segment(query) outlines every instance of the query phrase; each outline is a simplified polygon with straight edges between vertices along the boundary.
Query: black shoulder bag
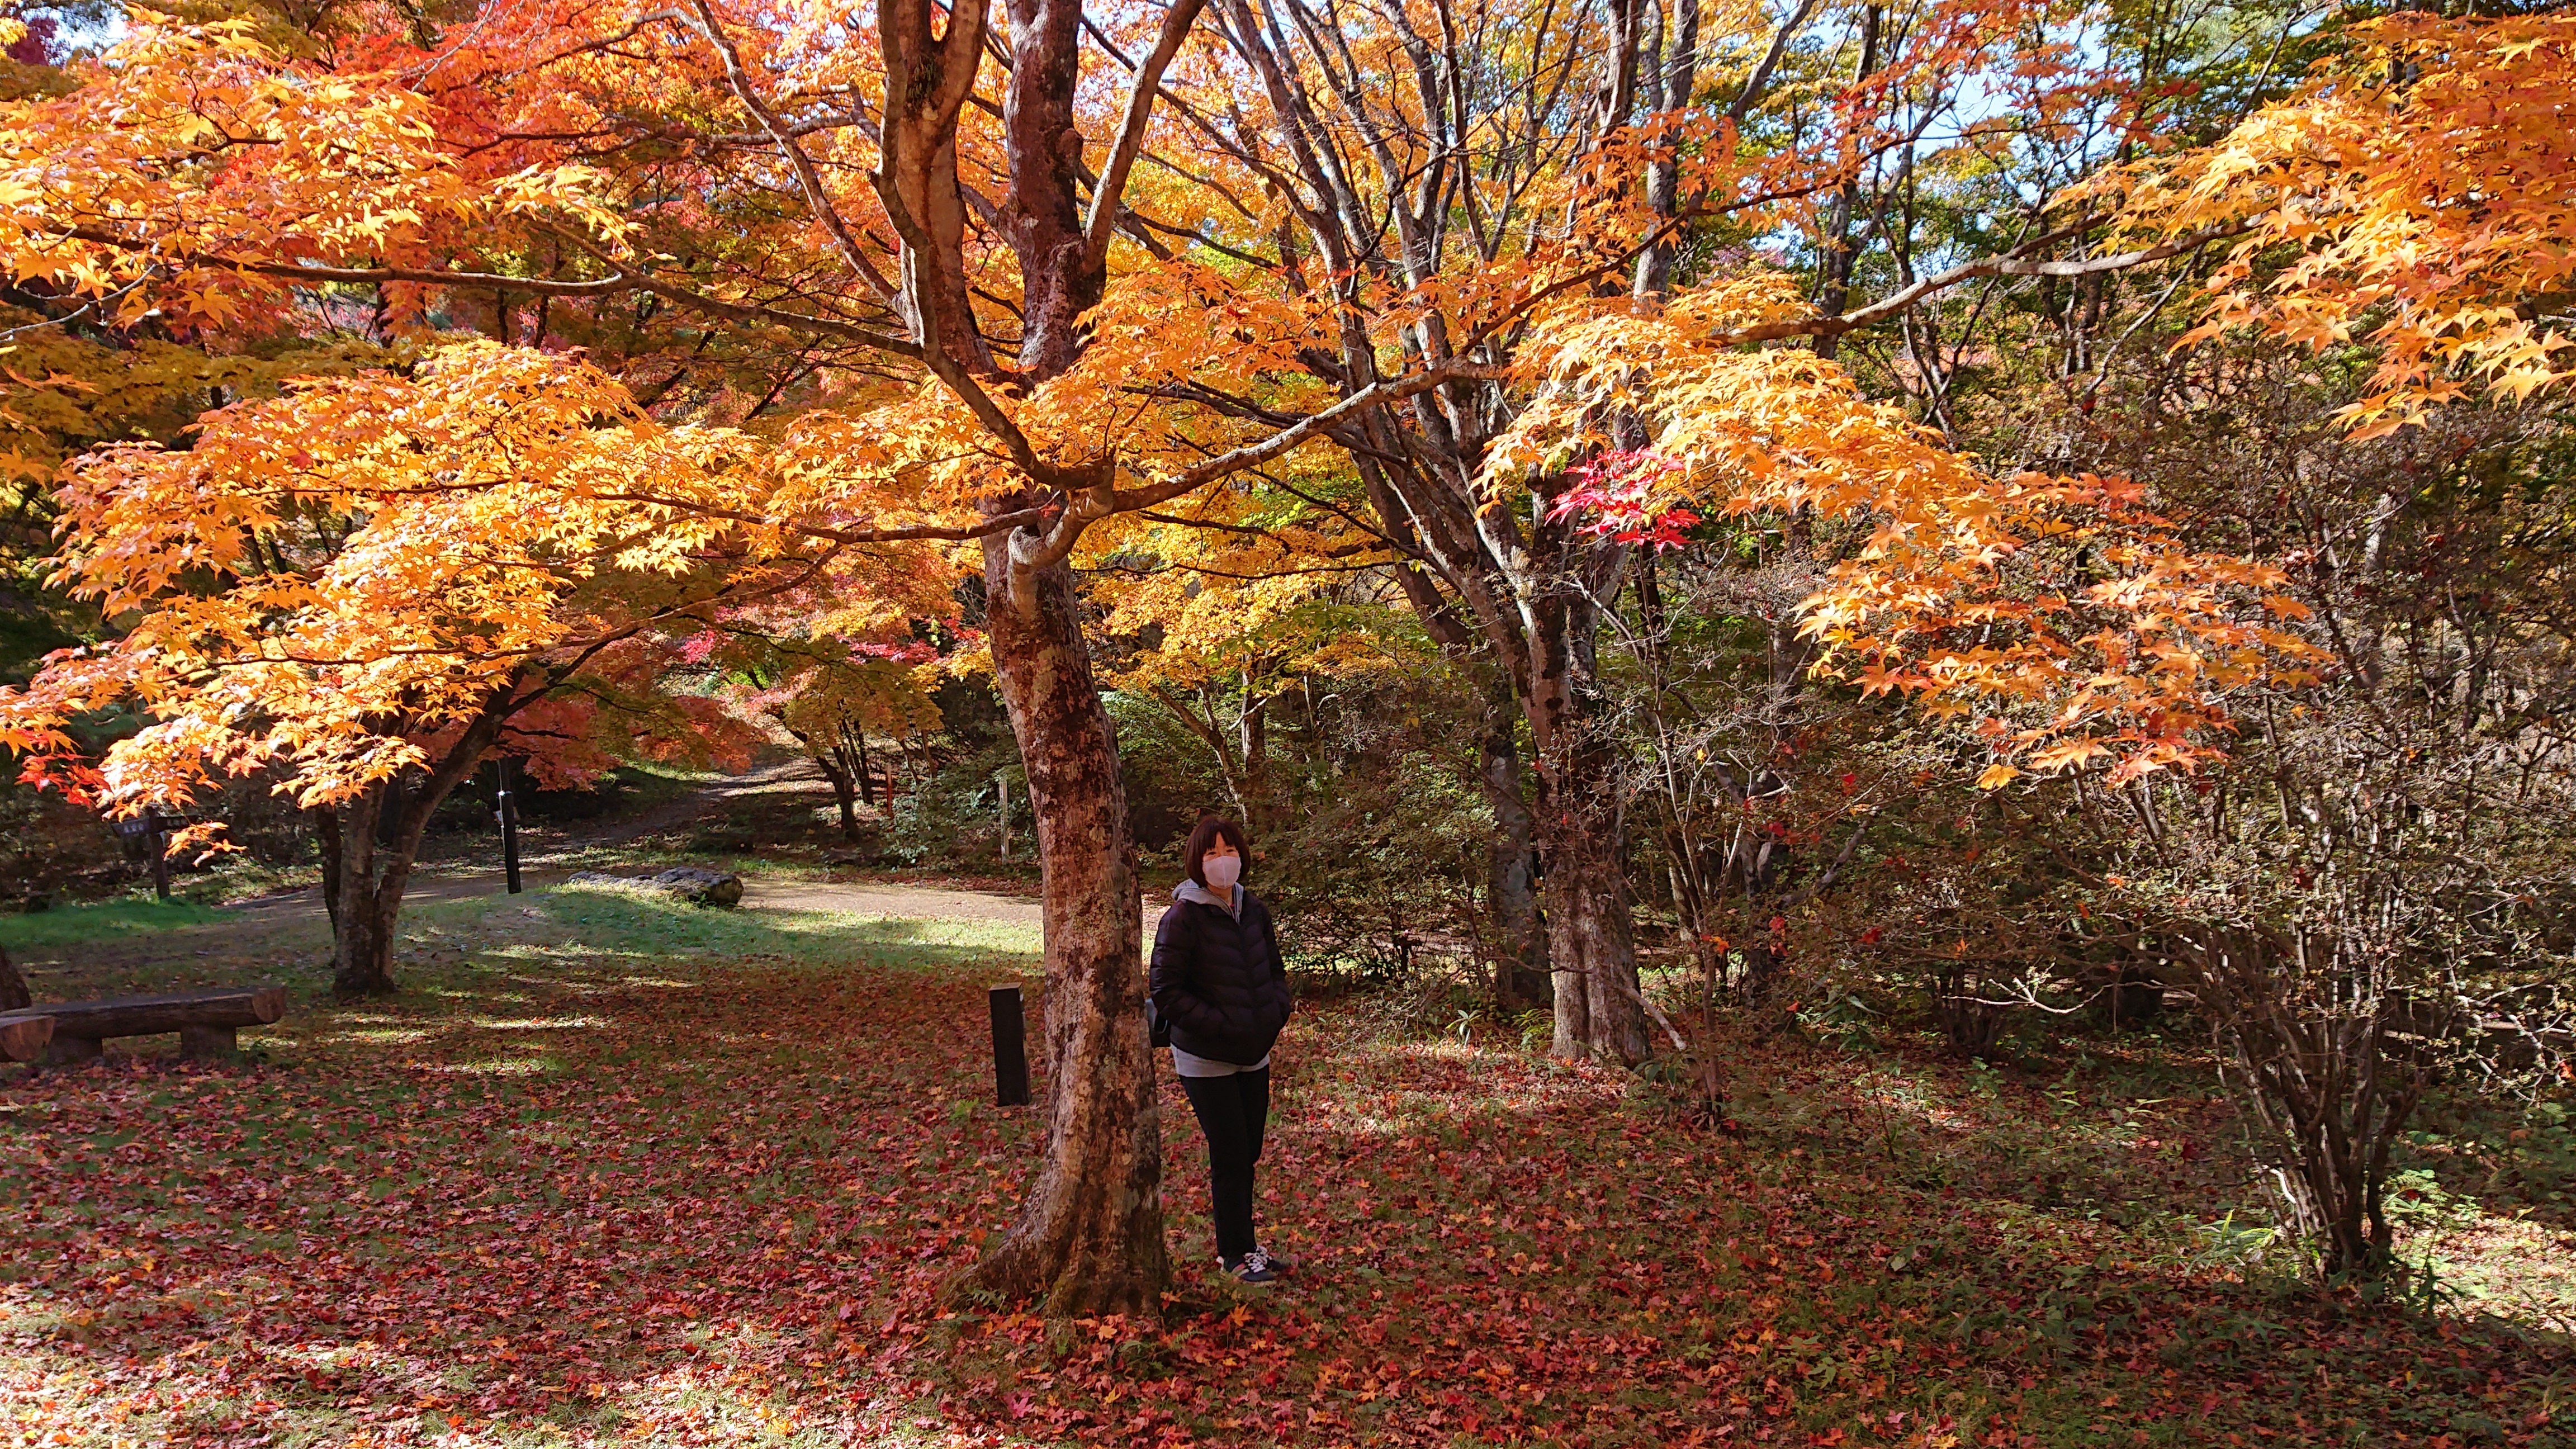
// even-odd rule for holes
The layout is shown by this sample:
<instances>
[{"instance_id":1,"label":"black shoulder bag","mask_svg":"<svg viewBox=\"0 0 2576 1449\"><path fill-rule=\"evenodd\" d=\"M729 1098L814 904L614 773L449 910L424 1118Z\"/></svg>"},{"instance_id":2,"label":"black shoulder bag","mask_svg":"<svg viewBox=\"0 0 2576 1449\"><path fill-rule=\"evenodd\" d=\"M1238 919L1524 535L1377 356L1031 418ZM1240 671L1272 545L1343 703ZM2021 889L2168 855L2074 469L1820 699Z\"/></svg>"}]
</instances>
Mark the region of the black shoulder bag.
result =
<instances>
[{"instance_id":1,"label":"black shoulder bag","mask_svg":"<svg viewBox=\"0 0 2576 1449\"><path fill-rule=\"evenodd\" d=\"M1145 1012L1149 1035L1149 1047L1153 1049L1169 1048L1171 1044L1171 1026L1169 1020L1160 1013L1151 999L1150 967L1149 969L1148 993L1145 1003Z\"/></svg>"}]
</instances>

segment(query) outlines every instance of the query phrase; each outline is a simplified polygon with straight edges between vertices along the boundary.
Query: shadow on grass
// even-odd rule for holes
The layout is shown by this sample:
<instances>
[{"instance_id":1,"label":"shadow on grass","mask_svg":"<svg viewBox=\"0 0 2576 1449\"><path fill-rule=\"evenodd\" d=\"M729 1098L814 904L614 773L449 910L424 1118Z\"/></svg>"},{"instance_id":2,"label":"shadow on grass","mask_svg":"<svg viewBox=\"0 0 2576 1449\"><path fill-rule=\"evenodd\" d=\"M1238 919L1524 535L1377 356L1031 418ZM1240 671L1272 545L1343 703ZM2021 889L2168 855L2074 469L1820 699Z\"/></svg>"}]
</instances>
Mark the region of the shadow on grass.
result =
<instances>
[{"instance_id":1,"label":"shadow on grass","mask_svg":"<svg viewBox=\"0 0 2576 1449\"><path fill-rule=\"evenodd\" d=\"M42 912L0 916L0 947L15 956L135 937L152 933L222 924L236 917L220 907L183 899L162 901L147 896L59 906Z\"/></svg>"},{"instance_id":2,"label":"shadow on grass","mask_svg":"<svg viewBox=\"0 0 2576 1449\"><path fill-rule=\"evenodd\" d=\"M1038 929L1004 922L908 919L859 912L782 908L743 909L699 908L630 889L566 885L524 899L523 917L576 929L585 947L610 952L688 951L782 956L792 960L837 959L853 949L869 948L871 964L934 964L959 951L1032 956L1042 948ZM915 963L902 947L916 947L931 953Z\"/></svg>"},{"instance_id":3,"label":"shadow on grass","mask_svg":"<svg viewBox=\"0 0 2576 1449\"><path fill-rule=\"evenodd\" d=\"M1178 1277L1165 1323L1063 1322L940 1308L933 1289L1006 1225L1035 1164L1036 1115L992 1108L982 986L1035 969L1018 928L780 912L713 913L604 891L441 902L407 922L401 996L351 1008L309 1000L251 1068L208 1073L137 1060L46 1076L0 1075L0 1216L17 1235L0 1276L0 1423L69 1442L282 1445L657 1443L1801 1443L2262 1443L2553 1442L2573 1429L2564 1343L2496 1321L2426 1318L2271 1292L2239 1264L2188 1257L2149 1201L2190 1200L2221 1174L2164 1143L2207 1134L2202 1104L2103 1100L2098 1084L1928 1068L1897 1053L1748 1055L1740 1138L1697 1132L1632 1076L1378 1030L1364 1002L1305 1014L1283 1042L1261 1210L1272 1238L1305 1258L1288 1286L1239 1299L1210 1271L1204 1161L1176 1084L1163 1080L1167 1203Z\"/></svg>"}]
</instances>

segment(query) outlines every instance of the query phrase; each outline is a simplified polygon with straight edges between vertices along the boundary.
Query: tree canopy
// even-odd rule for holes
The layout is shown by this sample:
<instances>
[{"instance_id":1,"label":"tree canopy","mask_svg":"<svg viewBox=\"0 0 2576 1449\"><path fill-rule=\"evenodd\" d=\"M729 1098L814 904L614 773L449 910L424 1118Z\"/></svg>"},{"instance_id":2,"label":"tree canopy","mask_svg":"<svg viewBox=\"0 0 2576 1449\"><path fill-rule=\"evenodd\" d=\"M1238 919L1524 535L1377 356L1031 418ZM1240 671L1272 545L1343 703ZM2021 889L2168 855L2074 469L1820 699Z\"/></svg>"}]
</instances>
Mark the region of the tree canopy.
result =
<instances>
[{"instance_id":1,"label":"tree canopy","mask_svg":"<svg viewBox=\"0 0 2576 1449\"><path fill-rule=\"evenodd\" d=\"M2235 9L2193 19L2021 0L1765 7L1662 0L1179 1L1161 8L1016 1L269 8L242 2L127 12L112 44L20 66L0 107L0 258L10 279L9 476L54 528L53 585L99 622L0 702L0 737L50 779L132 811L253 770L325 817L345 990L389 990L390 918L428 810L491 754L573 782L637 752L728 752L764 716L831 762L928 698L908 668L935 633L986 658L1020 752L1047 874L1049 1139L1033 1198L976 1283L1065 1312L1152 1309L1164 1276L1124 767L1100 686L1155 700L1212 752L1238 810L1275 804L1260 731L1290 682L1431 660L1475 712L1502 954L1544 970L1557 1054L1634 1062L1679 1036L1639 974L1637 781L1660 778L1677 919L1735 895L1759 939L1685 921L1697 959L1776 1007L1792 918L1875 859L1857 783L1788 824L1796 752L1867 719L1983 798L2053 789L2102 838L2049 869L2126 882L2139 841L2175 862L2157 791L2190 802L2385 675L2385 600L2385 531L2255 485L2284 459L2239 418L2225 499L2167 446L2259 391L2334 394L2297 449L2435 448L2444 473L2511 447L2466 417L2553 418L2569 383L2571 18ZM2345 925L2190 916L2171 874L2129 917L2250 1019L2285 962L2378 960ZM1760 655L1760 750L1718 765L1674 755L1698 663ZM2325 1115L2249 1029L2231 1039L2294 1157ZM2305 1199L2342 1264L2370 1258L2345 1168L2316 1166ZM1660 568L1736 639L1679 661ZM2423 674L2412 702L2483 690L2504 659ZM147 722L92 760L72 727L114 705ZM2505 747L2534 780L2566 764L2546 732ZM2398 1096L2358 1107L2364 1137L2404 1117ZM2381 521L2422 492L2403 461ZM2277 828L2305 819L2276 769Z\"/></svg>"}]
</instances>

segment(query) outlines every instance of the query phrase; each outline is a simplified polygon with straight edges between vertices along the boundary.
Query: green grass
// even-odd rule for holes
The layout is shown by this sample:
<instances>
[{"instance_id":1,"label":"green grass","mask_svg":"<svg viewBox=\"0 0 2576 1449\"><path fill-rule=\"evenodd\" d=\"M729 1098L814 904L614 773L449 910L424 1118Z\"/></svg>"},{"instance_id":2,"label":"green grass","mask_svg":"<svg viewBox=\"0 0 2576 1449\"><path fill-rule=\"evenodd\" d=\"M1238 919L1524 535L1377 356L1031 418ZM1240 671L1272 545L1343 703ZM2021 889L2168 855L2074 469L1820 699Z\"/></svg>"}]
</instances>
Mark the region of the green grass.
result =
<instances>
[{"instance_id":1,"label":"green grass","mask_svg":"<svg viewBox=\"0 0 2576 1449\"><path fill-rule=\"evenodd\" d=\"M860 912L768 909L754 912L689 905L649 891L586 884L559 886L520 898L542 904L548 912L583 927L587 941L607 950L675 949L715 952L782 951L801 960L826 956L845 961L852 949L904 944L1034 954L1040 946L1038 929L1000 922L907 919ZM481 904L469 901L438 903L435 909Z\"/></svg>"},{"instance_id":2,"label":"green grass","mask_svg":"<svg viewBox=\"0 0 2576 1449\"><path fill-rule=\"evenodd\" d=\"M238 916L206 902L184 898L162 901L148 895L57 906L45 911L0 917L0 946L15 955L125 939L157 932L215 925L238 920Z\"/></svg>"},{"instance_id":3,"label":"green grass","mask_svg":"<svg viewBox=\"0 0 2576 1449\"><path fill-rule=\"evenodd\" d=\"M722 772L652 764L627 764L616 767L590 791L570 791L537 796L523 808L523 819L529 824L549 824L559 819L576 824L594 824L627 817L686 798L701 787L729 778ZM520 787L523 796L534 793L524 779Z\"/></svg>"},{"instance_id":4,"label":"green grass","mask_svg":"<svg viewBox=\"0 0 2576 1449\"><path fill-rule=\"evenodd\" d=\"M417 945L475 929L496 911L536 911L556 928L579 930L586 950L608 953L666 951L779 955L802 960L868 946L881 952L902 947L1034 954L1040 947L1037 929L996 922L907 920L837 911L766 911L755 917L719 908L701 908L615 888L565 885L508 896L420 902L404 909L399 927L406 942ZM213 927L243 928L246 918L232 909L185 897L164 901L146 895L60 906L33 914L0 916L0 947L16 955L130 940L155 933Z\"/></svg>"}]
</instances>

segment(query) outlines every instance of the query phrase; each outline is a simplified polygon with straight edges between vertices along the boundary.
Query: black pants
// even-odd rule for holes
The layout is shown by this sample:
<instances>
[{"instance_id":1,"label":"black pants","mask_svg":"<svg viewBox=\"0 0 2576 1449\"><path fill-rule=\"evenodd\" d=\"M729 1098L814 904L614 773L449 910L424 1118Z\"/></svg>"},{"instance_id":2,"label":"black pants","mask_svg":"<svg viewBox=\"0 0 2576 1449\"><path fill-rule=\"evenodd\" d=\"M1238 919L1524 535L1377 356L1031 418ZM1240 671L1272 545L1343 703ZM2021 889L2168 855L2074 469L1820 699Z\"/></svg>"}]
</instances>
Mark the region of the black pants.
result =
<instances>
[{"instance_id":1,"label":"black pants","mask_svg":"<svg viewBox=\"0 0 2576 1449\"><path fill-rule=\"evenodd\" d=\"M1256 1246L1253 1211L1254 1168L1260 1153L1269 1100L1270 1070L1266 1068L1220 1077L1180 1079L1208 1142L1213 1216L1219 1254L1230 1265Z\"/></svg>"}]
</instances>

